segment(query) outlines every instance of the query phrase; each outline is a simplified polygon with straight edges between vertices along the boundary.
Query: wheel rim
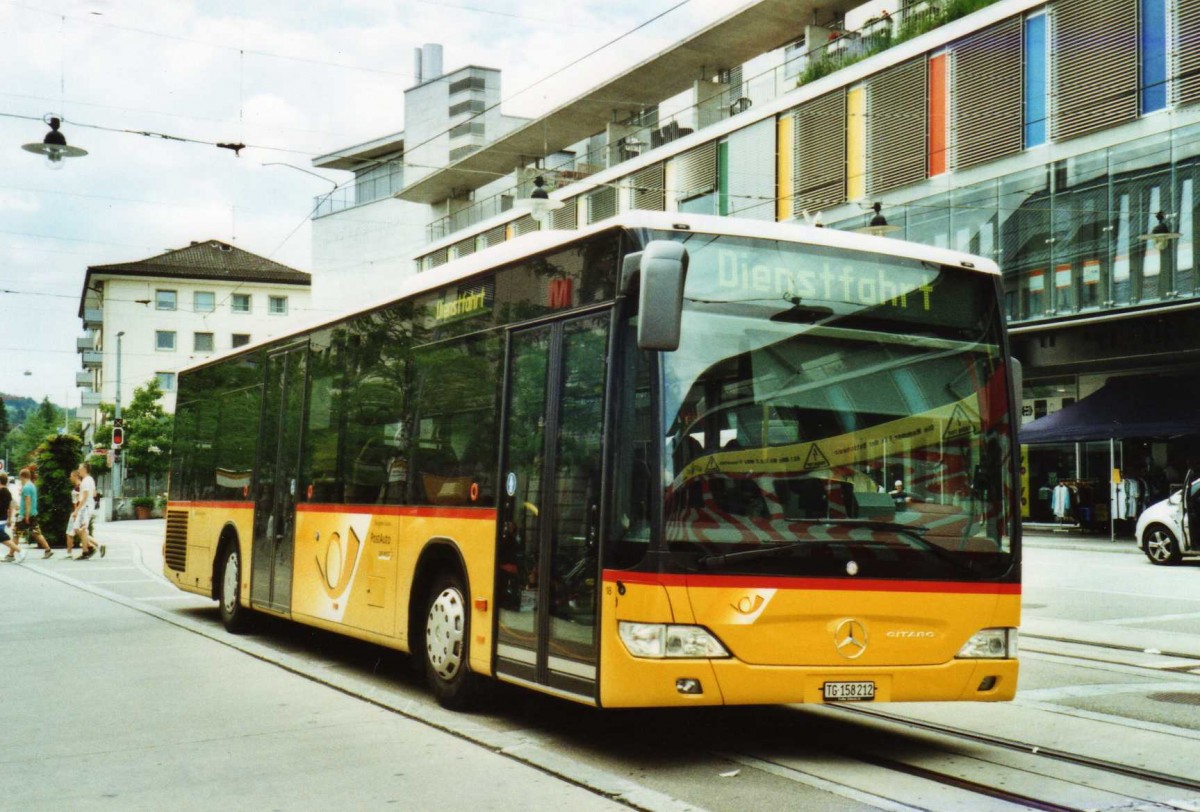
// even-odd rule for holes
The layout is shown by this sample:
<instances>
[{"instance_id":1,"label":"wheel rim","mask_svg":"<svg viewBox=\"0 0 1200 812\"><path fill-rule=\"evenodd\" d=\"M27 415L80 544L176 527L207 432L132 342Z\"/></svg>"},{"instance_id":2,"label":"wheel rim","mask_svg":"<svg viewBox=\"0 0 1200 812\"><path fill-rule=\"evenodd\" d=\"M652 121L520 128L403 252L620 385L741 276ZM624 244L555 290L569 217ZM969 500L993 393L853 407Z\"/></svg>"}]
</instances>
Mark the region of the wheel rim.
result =
<instances>
[{"instance_id":1,"label":"wheel rim","mask_svg":"<svg viewBox=\"0 0 1200 812\"><path fill-rule=\"evenodd\" d=\"M465 611L462 595L457 589L446 587L431 604L427 621L425 642L428 660L438 678L448 681L455 677L462 665L465 637Z\"/></svg>"},{"instance_id":2,"label":"wheel rim","mask_svg":"<svg viewBox=\"0 0 1200 812\"><path fill-rule=\"evenodd\" d=\"M227 616L232 614L237 605L238 575L239 563L238 554L235 550L230 552L223 574L222 591L222 609Z\"/></svg>"},{"instance_id":3,"label":"wheel rim","mask_svg":"<svg viewBox=\"0 0 1200 812\"><path fill-rule=\"evenodd\" d=\"M1165 531L1159 530L1155 530L1150 536L1148 542L1148 549L1151 557L1156 561L1165 561L1170 558L1173 539Z\"/></svg>"}]
</instances>

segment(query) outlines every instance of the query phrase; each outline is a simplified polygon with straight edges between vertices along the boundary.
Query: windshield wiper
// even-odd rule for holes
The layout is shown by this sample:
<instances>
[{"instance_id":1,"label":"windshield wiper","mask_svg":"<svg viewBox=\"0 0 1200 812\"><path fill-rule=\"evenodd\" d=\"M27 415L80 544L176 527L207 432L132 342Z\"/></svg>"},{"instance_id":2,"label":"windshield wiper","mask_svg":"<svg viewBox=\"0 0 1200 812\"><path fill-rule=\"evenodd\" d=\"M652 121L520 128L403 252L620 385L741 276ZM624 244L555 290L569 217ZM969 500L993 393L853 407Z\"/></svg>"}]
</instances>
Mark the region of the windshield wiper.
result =
<instances>
[{"instance_id":1,"label":"windshield wiper","mask_svg":"<svg viewBox=\"0 0 1200 812\"><path fill-rule=\"evenodd\" d=\"M754 549L725 554L717 554L702 556L696 562L702 567L708 569L715 569L729 563L784 554L796 549L810 546L812 541L801 541L762 547Z\"/></svg>"},{"instance_id":2,"label":"windshield wiper","mask_svg":"<svg viewBox=\"0 0 1200 812\"><path fill-rule=\"evenodd\" d=\"M838 519L813 522L819 526L842 527L864 527L870 529L896 533L916 542L920 548L932 553L941 560L959 569L971 570L972 566L969 560L964 562L941 546L926 539L924 535L930 531L928 527L881 520L861 519Z\"/></svg>"},{"instance_id":3,"label":"windshield wiper","mask_svg":"<svg viewBox=\"0 0 1200 812\"><path fill-rule=\"evenodd\" d=\"M895 522L867 519L811 520L790 518L787 520L805 522L813 526L832 527L859 527L875 530L896 533L917 542L918 546L957 568L969 570L971 564L962 562L943 548L925 538L929 528L923 526L907 525ZM780 544L731 553L701 556L696 563L706 569L715 569L730 563L787 554L797 549L811 547L814 542L841 541L853 542L855 539L822 539Z\"/></svg>"}]
</instances>

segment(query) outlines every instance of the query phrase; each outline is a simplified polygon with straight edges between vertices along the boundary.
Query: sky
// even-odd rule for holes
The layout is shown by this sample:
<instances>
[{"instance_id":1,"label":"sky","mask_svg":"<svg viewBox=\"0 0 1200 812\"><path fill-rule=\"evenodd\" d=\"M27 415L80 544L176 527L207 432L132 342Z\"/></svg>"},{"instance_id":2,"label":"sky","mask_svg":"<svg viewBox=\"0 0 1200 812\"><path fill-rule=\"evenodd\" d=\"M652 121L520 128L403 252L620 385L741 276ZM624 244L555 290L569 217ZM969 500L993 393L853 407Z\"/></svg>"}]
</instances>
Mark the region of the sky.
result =
<instances>
[{"instance_id":1,"label":"sky","mask_svg":"<svg viewBox=\"0 0 1200 812\"><path fill-rule=\"evenodd\" d=\"M425 43L441 43L446 72L470 63L502 70L503 113L534 118L744 4L747 0L556 0L313 0L283 3L255 0L0 0L0 392L78 406L76 337L85 335L77 313L87 266L139 260L200 240L220 239L304 271L312 271L309 219L315 196L351 179L350 173L312 169L313 157L403 130L403 91L413 84L413 50ZM41 157L21 150L20 145L43 140L48 114L61 116L67 142L90 153L52 172ZM619 41L572 68L568 64L613 40ZM212 143L246 143L239 156Z\"/></svg>"}]
</instances>

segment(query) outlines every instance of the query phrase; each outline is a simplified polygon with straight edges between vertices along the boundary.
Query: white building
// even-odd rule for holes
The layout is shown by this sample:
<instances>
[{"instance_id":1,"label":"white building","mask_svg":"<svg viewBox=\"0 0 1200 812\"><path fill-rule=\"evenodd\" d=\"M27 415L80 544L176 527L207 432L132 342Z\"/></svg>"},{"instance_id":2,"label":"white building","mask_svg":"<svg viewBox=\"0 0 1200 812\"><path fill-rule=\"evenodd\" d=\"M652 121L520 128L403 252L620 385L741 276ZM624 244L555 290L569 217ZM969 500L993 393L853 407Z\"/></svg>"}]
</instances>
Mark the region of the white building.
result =
<instances>
[{"instance_id":1,"label":"white building","mask_svg":"<svg viewBox=\"0 0 1200 812\"><path fill-rule=\"evenodd\" d=\"M438 206L397 200L392 196L409 184L460 159L526 123L527 119L501 115L499 106L501 97L500 70L468 65L443 76L441 45L427 45L416 51L416 84L405 91L404 116L405 130L313 159L314 167L353 171L354 181L318 198L314 207L312 233L315 295L323 305L335 310L349 309L381 297L412 271L412 256L430 241L461 227L462 208L476 223L485 209L490 215L509 209L515 200L512 195L498 196L480 208L465 200L447 200Z\"/></svg>"},{"instance_id":2,"label":"white building","mask_svg":"<svg viewBox=\"0 0 1200 812\"><path fill-rule=\"evenodd\" d=\"M310 275L220 241L208 240L142 260L87 267L78 313L88 334L76 340L83 366L75 381L83 391L81 416L87 441L100 417L99 402L114 403L117 397L119 348L120 403L127 406L135 389L156 378L164 392L163 405L168 412L174 411L177 371L205 357L261 339L290 332L310 318Z\"/></svg>"}]
</instances>

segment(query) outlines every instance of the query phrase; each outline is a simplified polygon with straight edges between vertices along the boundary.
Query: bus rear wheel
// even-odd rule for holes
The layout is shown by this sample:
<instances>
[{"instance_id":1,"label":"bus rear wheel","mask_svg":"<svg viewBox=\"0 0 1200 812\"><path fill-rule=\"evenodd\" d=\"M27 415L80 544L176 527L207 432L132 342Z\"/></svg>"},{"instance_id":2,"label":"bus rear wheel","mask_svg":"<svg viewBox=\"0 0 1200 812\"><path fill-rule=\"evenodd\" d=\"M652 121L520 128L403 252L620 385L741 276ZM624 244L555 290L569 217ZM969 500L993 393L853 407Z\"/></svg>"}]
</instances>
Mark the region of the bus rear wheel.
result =
<instances>
[{"instance_id":1,"label":"bus rear wheel","mask_svg":"<svg viewBox=\"0 0 1200 812\"><path fill-rule=\"evenodd\" d=\"M434 582L427 605L424 639L425 664L428 681L437 700L444 707L457 710L468 707L475 696L478 678L471 673L468 661L470 615L463 579L456 573L443 573Z\"/></svg>"},{"instance_id":2,"label":"bus rear wheel","mask_svg":"<svg viewBox=\"0 0 1200 812\"><path fill-rule=\"evenodd\" d=\"M219 604L221 619L226 629L233 634L245 631L250 623L250 610L240 604L238 599L240 580L240 553L237 543L231 543L226 546L222 571Z\"/></svg>"}]
</instances>

